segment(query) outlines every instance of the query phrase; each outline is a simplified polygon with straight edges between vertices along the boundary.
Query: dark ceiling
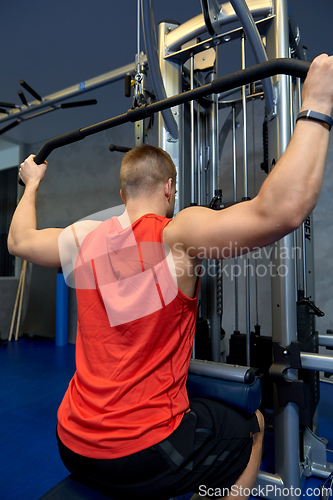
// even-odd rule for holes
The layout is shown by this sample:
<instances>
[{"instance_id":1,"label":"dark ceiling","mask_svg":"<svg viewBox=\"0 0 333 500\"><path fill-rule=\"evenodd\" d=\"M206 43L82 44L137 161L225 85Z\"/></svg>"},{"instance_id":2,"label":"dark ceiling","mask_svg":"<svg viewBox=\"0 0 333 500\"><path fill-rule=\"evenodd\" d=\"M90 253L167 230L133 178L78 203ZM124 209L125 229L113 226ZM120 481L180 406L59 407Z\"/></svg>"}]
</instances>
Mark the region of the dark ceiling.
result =
<instances>
[{"instance_id":1,"label":"dark ceiling","mask_svg":"<svg viewBox=\"0 0 333 500\"><path fill-rule=\"evenodd\" d=\"M1 20L0 36L1 56L0 101L22 104L16 92L20 89L19 81L23 79L43 97L133 62L136 51L137 1L99 0L2 0L0 4ZM98 99L98 105L84 108L58 110L47 115L27 121L6 133L0 138L27 143L46 140L51 137L104 120L124 112L131 106L131 100L124 97L124 84L122 80L84 94L80 99ZM333 39L332 32L333 0L288 0L300 30L302 41L308 48L308 59L311 60L322 51L333 55ZM154 0L155 23L163 19L174 20L182 23L201 13L200 0ZM222 61L224 73L236 70L235 63L229 57ZM35 100L24 91L28 101ZM0 129L9 123L0 123ZM140 44L143 50L143 39Z\"/></svg>"}]
</instances>

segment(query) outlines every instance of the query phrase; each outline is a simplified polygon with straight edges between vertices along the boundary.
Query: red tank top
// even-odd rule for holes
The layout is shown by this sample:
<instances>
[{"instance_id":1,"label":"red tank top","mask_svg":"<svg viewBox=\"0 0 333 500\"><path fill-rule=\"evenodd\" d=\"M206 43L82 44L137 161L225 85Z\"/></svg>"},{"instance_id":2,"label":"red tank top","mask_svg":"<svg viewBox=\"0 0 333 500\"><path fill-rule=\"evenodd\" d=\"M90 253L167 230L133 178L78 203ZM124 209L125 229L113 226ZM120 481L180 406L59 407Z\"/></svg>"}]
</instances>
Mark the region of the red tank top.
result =
<instances>
[{"instance_id":1,"label":"red tank top","mask_svg":"<svg viewBox=\"0 0 333 500\"><path fill-rule=\"evenodd\" d=\"M177 428L188 406L186 382L195 329L198 287L194 298L189 298L178 289L172 276L166 258L167 251L163 244L163 230L170 221L165 217L149 214L140 218L129 228L123 229L116 217L102 223L84 239L75 266L74 273L77 291L78 319L76 346L76 371L58 411L58 431L61 441L74 452L84 456L100 459L110 459L129 455L147 448L165 439Z\"/></svg>"}]
</instances>

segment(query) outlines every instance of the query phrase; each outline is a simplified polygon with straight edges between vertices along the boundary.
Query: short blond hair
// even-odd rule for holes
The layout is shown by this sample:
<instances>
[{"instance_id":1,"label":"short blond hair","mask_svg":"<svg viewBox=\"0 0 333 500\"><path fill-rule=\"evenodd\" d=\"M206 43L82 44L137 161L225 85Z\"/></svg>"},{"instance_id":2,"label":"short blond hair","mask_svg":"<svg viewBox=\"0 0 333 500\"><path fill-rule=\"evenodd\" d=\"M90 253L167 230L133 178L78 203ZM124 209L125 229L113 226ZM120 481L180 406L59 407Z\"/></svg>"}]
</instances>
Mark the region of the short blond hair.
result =
<instances>
[{"instance_id":1,"label":"short blond hair","mask_svg":"<svg viewBox=\"0 0 333 500\"><path fill-rule=\"evenodd\" d=\"M131 197L141 196L145 194L153 194L159 184L166 182L171 178L174 183L176 182L176 168L169 154L159 147L145 144L132 149L124 155L121 166L120 173L120 181L121 187L125 200Z\"/></svg>"}]
</instances>

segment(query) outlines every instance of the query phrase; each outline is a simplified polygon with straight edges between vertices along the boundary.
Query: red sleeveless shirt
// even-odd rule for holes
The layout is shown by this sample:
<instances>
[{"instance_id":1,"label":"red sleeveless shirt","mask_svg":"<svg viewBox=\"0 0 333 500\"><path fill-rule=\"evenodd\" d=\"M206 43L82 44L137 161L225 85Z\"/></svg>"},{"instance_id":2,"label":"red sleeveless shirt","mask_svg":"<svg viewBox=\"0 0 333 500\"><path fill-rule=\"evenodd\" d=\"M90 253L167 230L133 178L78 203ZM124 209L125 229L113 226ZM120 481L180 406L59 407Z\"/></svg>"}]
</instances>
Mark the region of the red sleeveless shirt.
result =
<instances>
[{"instance_id":1,"label":"red sleeveless shirt","mask_svg":"<svg viewBox=\"0 0 333 500\"><path fill-rule=\"evenodd\" d=\"M140 218L131 227L123 229L116 217L102 223L83 240L75 266L74 275L77 289L78 319L76 347L76 371L58 411L58 433L62 442L73 451L83 456L100 459L118 458L143 450L165 439L177 428L189 404L186 389L186 382L195 331L198 287L194 298L189 298L178 289L171 274L167 260L168 249L163 244L163 230L171 220L151 213Z\"/></svg>"}]
</instances>

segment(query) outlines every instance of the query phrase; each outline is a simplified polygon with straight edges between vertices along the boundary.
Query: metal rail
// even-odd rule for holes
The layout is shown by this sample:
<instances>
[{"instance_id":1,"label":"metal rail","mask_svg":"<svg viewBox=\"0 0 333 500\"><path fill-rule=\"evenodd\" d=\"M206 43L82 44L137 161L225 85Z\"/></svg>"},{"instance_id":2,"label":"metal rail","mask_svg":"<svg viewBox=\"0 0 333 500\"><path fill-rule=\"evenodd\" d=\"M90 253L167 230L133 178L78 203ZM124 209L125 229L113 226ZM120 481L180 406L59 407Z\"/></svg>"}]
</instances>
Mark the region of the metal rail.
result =
<instances>
[{"instance_id":1,"label":"metal rail","mask_svg":"<svg viewBox=\"0 0 333 500\"><path fill-rule=\"evenodd\" d=\"M246 384L251 384L255 379L255 371L253 368L216 362L199 360L195 359L191 359L189 367L189 373L207 377L231 381Z\"/></svg>"},{"instance_id":2,"label":"metal rail","mask_svg":"<svg viewBox=\"0 0 333 500\"><path fill-rule=\"evenodd\" d=\"M117 81L125 77L126 74L135 75L135 66L134 62L91 79L84 81L72 86L41 98L40 100L29 102L27 106L17 106L6 114L0 112L0 125L12 119L17 119L28 114L33 113L49 106L51 109L45 111L52 111L54 107L60 102L77 96ZM146 62L146 57L143 61Z\"/></svg>"},{"instance_id":3,"label":"metal rail","mask_svg":"<svg viewBox=\"0 0 333 500\"><path fill-rule=\"evenodd\" d=\"M312 370L317 371L323 371L329 373L333 373L333 356L329 356L320 354L315 354L311 353L301 352L300 354L302 369Z\"/></svg>"}]
</instances>

